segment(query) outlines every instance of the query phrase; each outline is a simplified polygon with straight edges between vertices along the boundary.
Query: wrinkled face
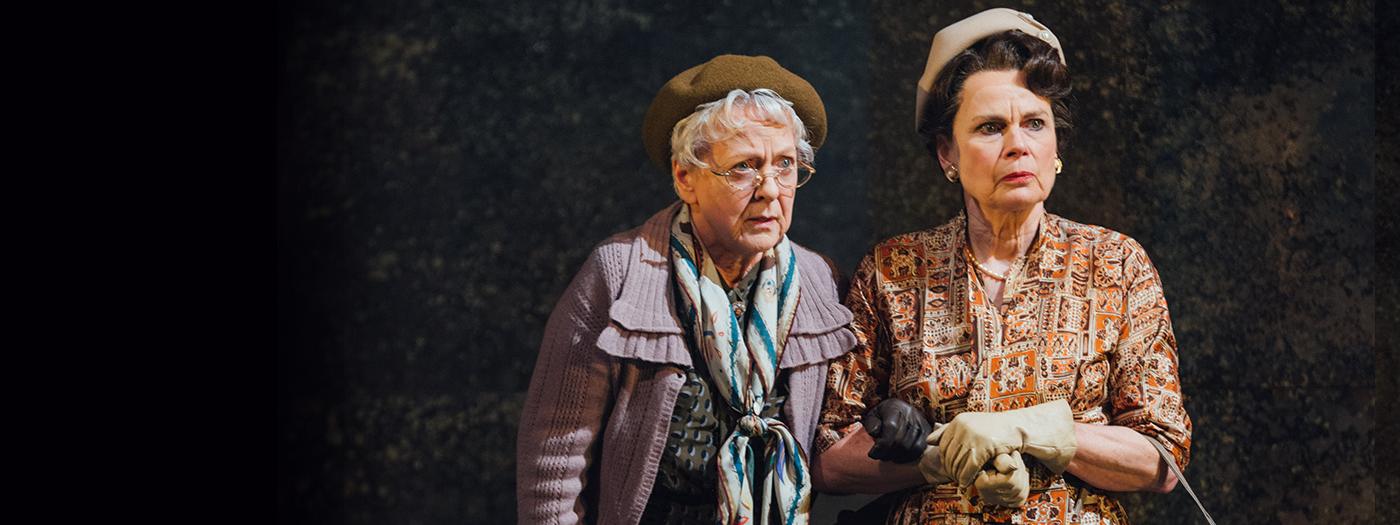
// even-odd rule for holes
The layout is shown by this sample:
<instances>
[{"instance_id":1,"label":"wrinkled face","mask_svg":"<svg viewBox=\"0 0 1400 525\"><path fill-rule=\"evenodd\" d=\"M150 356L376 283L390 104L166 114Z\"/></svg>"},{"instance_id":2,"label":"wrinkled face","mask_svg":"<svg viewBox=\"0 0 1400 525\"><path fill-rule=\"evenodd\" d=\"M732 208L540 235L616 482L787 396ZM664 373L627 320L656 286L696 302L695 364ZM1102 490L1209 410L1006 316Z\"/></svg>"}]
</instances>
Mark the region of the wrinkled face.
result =
<instances>
[{"instance_id":1,"label":"wrinkled face","mask_svg":"<svg viewBox=\"0 0 1400 525\"><path fill-rule=\"evenodd\" d=\"M711 172L724 172L746 162L766 174L774 174L778 166L795 165L798 159L797 140L794 132L789 126L771 123L749 123L738 136L710 145L710 168L688 168L672 163L677 190L683 200L690 205L697 232L708 251L718 260L728 257L750 258L775 246L790 228L795 190L784 188L771 178L765 178L762 184L749 191L735 190L724 178Z\"/></svg>"},{"instance_id":2,"label":"wrinkled face","mask_svg":"<svg viewBox=\"0 0 1400 525\"><path fill-rule=\"evenodd\" d=\"M940 162L945 169L951 164L957 166L963 191L984 208L1007 212L1027 209L1043 202L1050 194L1056 178L1054 164L1057 154L1056 134L1050 102L1027 89L1022 72L1009 70L977 72L967 78L962 89L960 106L953 123L953 144L940 140L939 149Z\"/></svg>"}]
</instances>

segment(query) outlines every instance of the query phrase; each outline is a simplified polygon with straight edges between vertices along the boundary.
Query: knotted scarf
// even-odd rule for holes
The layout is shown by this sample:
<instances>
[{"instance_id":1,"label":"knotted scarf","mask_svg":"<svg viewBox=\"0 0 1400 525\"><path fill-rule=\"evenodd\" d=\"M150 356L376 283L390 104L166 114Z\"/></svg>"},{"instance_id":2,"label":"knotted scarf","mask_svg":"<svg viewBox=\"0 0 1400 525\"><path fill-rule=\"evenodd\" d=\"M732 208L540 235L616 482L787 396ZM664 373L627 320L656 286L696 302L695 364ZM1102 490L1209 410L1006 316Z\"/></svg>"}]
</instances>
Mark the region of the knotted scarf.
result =
<instances>
[{"instance_id":1,"label":"knotted scarf","mask_svg":"<svg viewBox=\"0 0 1400 525\"><path fill-rule=\"evenodd\" d=\"M799 276L793 247L786 237L762 255L754 290L740 319L730 302L717 269L694 234L688 206L682 206L672 225L671 256L682 303L679 310L709 368L714 388L728 405L742 415L732 432L720 446L717 459L719 474L719 521L726 525L755 523L767 523L774 509L784 525L806 524L810 497L809 471L794 437L782 420L760 416L778 377L778 367L795 314L799 293ZM756 513L753 500L754 468L750 439L763 439L767 469L763 485L763 504Z\"/></svg>"}]
</instances>

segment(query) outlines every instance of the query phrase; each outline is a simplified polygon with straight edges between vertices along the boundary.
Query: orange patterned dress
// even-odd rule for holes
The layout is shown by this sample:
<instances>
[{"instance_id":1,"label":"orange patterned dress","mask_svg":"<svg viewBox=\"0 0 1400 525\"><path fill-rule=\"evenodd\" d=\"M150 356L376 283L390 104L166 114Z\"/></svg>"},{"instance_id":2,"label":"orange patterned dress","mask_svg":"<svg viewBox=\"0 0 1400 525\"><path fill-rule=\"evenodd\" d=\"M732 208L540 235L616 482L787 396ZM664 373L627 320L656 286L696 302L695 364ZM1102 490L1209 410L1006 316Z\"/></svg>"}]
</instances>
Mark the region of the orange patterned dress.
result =
<instances>
[{"instance_id":1,"label":"orange patterned dress","mask_svg":"<svg viewBox=\"0 0 1400 525\"><path fill-rule=\"evenodd\" d=\"M996 412L1066 398L1078 422L1129 427L1163 444L1183 469L1188 461L1192 425L1182 403L1176 344L1160 280L1145 251L1135 240L1106 228L1081 224L1045 213L1032 248L1009 269L1003 304L999 310L986 295L962 252L967 239L965 214L935 229L897 236L878 244L860 263L847 298L859 346L831 364L815 446L819 453L858 428L862 413L891 394L921 409L931 422L946 422L963 411ZM961 492L955 484L910 488L890 516L890 524L1067 523L1126 524L1125 511L1114 498L1067 473L1057 476L1028 456L1032 489L1026 505L1014 510L981 505L974 487Z\"/></svg>"}]
</instances>

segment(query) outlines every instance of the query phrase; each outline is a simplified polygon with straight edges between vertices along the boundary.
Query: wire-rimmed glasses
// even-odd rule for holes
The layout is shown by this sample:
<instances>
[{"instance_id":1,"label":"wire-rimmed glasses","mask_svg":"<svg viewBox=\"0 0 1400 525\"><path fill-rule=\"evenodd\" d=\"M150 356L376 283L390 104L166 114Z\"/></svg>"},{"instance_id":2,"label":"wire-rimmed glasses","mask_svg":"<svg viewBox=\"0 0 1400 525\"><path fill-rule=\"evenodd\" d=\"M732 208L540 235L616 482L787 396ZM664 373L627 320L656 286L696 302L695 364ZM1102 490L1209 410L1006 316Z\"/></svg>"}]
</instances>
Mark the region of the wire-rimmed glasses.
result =
<instances>
[{"instance_id":1,"label":"wire-rimmed glasses","mask_svg":"<svg viewBox=\"0 0 1400 525\"><path fill-rule=\"evenodd\" d=\"M773 178L783 190L794 190L810 181L816 170L808 165L785 158L776 163L771 174L763 172L756 161L746 160L741 162L728 170L721 172L710 170L714 175L722 177L736 191L751 191L760 186L769 178Z\"/></svg>"}]
</instances>

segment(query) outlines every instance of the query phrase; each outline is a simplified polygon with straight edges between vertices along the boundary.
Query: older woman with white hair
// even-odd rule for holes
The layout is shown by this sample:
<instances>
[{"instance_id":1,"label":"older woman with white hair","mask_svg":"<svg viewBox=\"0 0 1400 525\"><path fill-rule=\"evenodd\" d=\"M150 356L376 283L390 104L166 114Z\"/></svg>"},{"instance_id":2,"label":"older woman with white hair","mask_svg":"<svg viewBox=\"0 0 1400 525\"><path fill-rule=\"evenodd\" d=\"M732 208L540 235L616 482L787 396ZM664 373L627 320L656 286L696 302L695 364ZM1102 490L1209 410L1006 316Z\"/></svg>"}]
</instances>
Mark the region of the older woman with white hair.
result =
<instances>
[{"instance_id":1,"label":"older woman with white hair","mask_svg":"<svg viewBox=\"0 0 1400 525\"><path fill-rule=\"evenodd\" d=\"M813 87L769 58L723 55L679 74L660 89L647 114L642 131L649 156L669 174L679 199L640 226L599 244L560 299L548 323L521 418L517 454L518 519L522 523L749 523L760 522L805 523L812 492L807 459L830 361L856 345L847 327L852 314L840 304L834 269L825 258L787 239L797 190L812 179L814 151L826 137L825 110Z\"/></svg>"}]
</instances>

